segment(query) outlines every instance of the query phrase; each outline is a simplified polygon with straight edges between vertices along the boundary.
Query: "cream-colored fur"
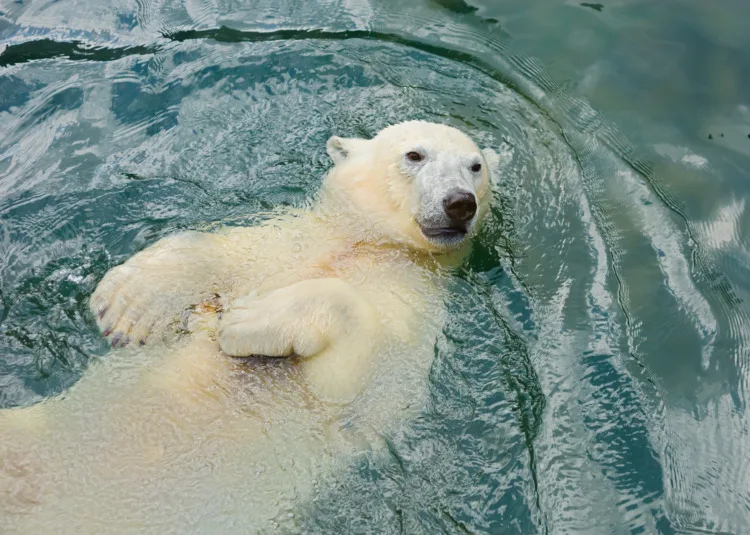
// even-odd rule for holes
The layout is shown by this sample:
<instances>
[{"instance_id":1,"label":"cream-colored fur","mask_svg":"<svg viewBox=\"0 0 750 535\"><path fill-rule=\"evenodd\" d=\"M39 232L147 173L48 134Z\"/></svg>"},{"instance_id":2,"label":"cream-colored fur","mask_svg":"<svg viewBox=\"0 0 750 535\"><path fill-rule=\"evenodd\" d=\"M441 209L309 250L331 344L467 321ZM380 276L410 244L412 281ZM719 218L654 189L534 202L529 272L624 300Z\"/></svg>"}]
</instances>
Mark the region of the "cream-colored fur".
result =
<instances>
[{"instance_id":1,"label":"cream-colored fur","mask_svg":"<svg viewBox=\"0 0 750 535\"><path fill-rule=\"evenodd\" d=\"M258 503L251 521L259 526L279 512L279 500L307 497L314 474L360 443L373 441L392 423L421 404L436 336L443 322L442 287L445 270L459 264L490 202L488 163L471 139L451 127L414 121L387 128L372 140L331 138L327 148L335 163L311 208L280 212L253 228L228 228L212 234L189 232L164 239L107 273L90 300L92 312L117 349L98 363L67 394L28 409L0 412L0 501L0 529L41 532L45 527L74 532L146 530L162 521L175 522L185 508L202 506L202 491L231 503ZM419 197L442 180L451 180L456 172L475 192L479 208L464 241L447 244L428 239L417 224L425 205ZM293 477L271 469L290 459L300 472ZM405 160L404 155L416 147L427 157L420 165ZM482 161L481 173L464 172L465 165ZM197 481L192 469L207 469L206 477ZM248 467L272 467L260 475ZM186 489L203 488L194 496ZM267 358L237 359L257 355Z\"/></svg>"}]
</instances>

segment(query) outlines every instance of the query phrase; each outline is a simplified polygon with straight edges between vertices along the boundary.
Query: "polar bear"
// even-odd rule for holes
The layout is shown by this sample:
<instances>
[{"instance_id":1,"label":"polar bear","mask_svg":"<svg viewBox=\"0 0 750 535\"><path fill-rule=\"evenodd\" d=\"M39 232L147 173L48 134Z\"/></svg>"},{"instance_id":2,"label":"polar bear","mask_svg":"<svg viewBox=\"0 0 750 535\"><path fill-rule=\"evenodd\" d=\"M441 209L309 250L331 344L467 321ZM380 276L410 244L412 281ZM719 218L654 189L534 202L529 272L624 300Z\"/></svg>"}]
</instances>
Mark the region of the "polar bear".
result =
<instances>
[{"instance_id":1,"label":"polar bear","mask_svg":"<svg viewBox=\"0 0 750 535\"><path fill-rule=\"evenodd\" d=\"M0 413L0 426L6 439L0 447L0 476L7 475L7 520L14 531L37 531L46 524L88 530L140 522L181 518L188 503L202 504L207 491L232 501L253 465L254 495L264 484L278 504L279 495L304 495L305 479L352 444L372 444L387 426L421 404L436 337L443 322L443 285L447 271L461 263L491 201L490 166L496 162L492 151L482 152L470 138L453 127L412 120L385 128L372 139L330 137L326 148L334 164L309 208L273 212L257 226L228 228L214 233L187 232L163 239L105 274L89 303L103 333L117 349L96 365L65 395L36 406ZM299 473L285 487L281 478L257 467L273 467L290 459ZM168 472L174 503L143 483ZM216 469L197 486L190 476L195 465L203 466L208 458ZM192 496L186 488L202 488Z\"/></svg>"}]
</instances>

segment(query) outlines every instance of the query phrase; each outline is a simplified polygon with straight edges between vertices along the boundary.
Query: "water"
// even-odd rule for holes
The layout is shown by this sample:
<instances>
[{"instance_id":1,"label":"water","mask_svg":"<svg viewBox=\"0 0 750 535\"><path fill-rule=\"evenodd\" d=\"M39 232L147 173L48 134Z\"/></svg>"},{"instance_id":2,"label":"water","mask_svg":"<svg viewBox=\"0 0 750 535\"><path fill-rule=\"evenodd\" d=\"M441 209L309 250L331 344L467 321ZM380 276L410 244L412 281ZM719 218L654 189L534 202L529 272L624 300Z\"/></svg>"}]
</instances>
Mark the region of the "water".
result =
<instances>
[{"instance_id":1,"label":"water","mask_svg":"<svg viewBox=\"0 0 750 535\"><path fill-rule=\"evenodd\" d=\"M283 527L296 532L515 533L747 533L750 529L750 449L747 378L750 349L750 179L749 10L738 0L717 5L694 1L584 3L441 1L207 2L31 2L0 3L0 223L2 230L0 262L0 407L24 406L67 390L108 351L87 311L87 298L106 271L162 237L187 228L205 228L285 205L301 205L314 192L329 164L323 147L330 134L370 136L389 123L418 117L457 126L502 155L497 198L489 225L476 241L473 255L451 284L448 321L435 343L428 404L418 415L386 436L387 450L363 456L316 484L315 498L295 503ZM199 524L221 530L251 529L252 521L238 513ZM222 511L208 496L204 516Z\"/></svg>"}]
</instances>

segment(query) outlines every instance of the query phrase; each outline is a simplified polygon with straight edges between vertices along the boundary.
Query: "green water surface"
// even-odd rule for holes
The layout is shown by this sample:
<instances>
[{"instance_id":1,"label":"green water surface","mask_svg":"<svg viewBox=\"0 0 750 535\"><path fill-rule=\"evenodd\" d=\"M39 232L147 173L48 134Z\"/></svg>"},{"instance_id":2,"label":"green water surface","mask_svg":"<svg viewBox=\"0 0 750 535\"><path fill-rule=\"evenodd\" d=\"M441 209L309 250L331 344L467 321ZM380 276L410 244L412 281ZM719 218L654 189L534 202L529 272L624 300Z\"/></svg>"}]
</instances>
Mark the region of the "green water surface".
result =
<instances>
[{"instance_id":1,"label":"green water surface","mask_svg":"<svg viewBox=\"0 0 750 535\"><path fill-rule=\"evenodd\" d=\"M0 2L0 407L27 405L70 388L108 349L87 309L88 298L105 272L139 250L176 231L226 221L280 205L300 205L314 193L329 165L324 143L330 135L370 136L386 125L415 117L455 125L502 155L497 198L490 221L451 287L450 319L435 344L429 407L388 441L390 456L368 456L345 472L311 504L303 504L289 530L302 533L750 533L750 418L747 412L750 332L750 6L743 0L677 0L582 3L575 1L393 0L200 0L76 1L17 0Z\"/></svg>"}]
</instances>

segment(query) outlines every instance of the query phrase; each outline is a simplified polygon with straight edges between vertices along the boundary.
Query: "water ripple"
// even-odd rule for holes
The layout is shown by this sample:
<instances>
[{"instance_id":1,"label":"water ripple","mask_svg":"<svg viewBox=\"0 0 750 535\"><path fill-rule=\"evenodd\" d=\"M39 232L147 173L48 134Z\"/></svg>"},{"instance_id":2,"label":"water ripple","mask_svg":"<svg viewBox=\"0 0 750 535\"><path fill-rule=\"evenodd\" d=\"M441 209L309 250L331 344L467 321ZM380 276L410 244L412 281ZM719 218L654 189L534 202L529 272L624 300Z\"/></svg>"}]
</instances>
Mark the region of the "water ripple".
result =
<instances>
[{"instance_id":1,"label":"water ripple","mask_svg":"<svg viewBox=\"0 0 750 535\"><path fill-rule=\"evenodd\" d=\"M0 192L0 274L0 407L26 403L66 389L104 349L85 309L86 299L105 271L139 249L176 230L252 216L279 204L303 204L329 165L323 147L330 134L369 136L385 125L408 117L438 120L459 126L502 155L491 218L449 296L450 319L436 345L429 406L413 423L382 438L387 447L363 455L328 480L315 482L314 500L302 504L280 499L276 520L291 530L320 533L376 526L383 532L432 533L446 532L597 533L704 531L743 532L747 520L748 420L746 415L750 332L747 212L742 194L715 203L698 217L685 192L663 178L664 164L646 156L586 100L570 93L568 81L556 79L541 61L517 51L509 34L470 2L442 1L410 6L358 1L232 3L193 0L106 6L76 22L59 3L12 7L4 15L10 37L0 55ZM232 496L191 478L183 513L199 525L203 505L241 509L247 489ZM175 441L192 441L165 418L165 434ZM708 173L713 159L686 161Z\"/></svg>"}]
</instances>

